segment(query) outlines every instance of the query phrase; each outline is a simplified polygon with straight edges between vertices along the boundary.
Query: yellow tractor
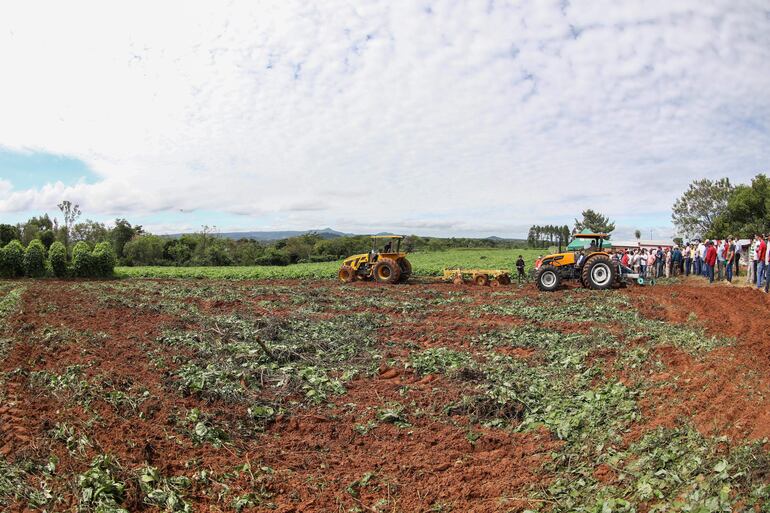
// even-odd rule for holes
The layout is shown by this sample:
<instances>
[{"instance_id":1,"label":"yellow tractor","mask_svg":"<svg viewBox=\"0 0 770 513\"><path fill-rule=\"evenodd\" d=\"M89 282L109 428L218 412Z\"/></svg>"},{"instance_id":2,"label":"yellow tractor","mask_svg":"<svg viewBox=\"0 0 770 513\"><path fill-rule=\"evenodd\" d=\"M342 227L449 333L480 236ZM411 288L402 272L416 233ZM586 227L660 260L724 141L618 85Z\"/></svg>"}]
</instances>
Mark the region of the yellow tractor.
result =
<instances>
[{"instance_id":1,"label":"yellow tractor","mask_svg":"<svg viewBox=\"0 0 770 513\"><path fill-rule=\"evenodd\" d=\"M574 236L578 239L591 239L590 246L581 251L558 253L545 256L536 270L535 279L538 289L542 291L556 291L564 280L579 280L583 286L595 290L609 289L615 284L624 284L627 278L638 278L638 275L629 274L617 261L612 259L609 253L603 247L603 242L608 239L608 235L599 233L579 233Z\"/></svg>"},{"instance_id":2,"label":"yellow tractor","mask_svg":"<svg viewBox=\"0 0 770 513\"><path fill-rule=\"evenodd\" d=\"M404 236L372 236L372 246L370 252L351 256L345 259L338 273L338 277L341 282L349 283L358 280L372 280L382 283L403 283L408 280L412 272L412 268L405 252L401 252L400 247Z\"/></svg>"}]
</instances>

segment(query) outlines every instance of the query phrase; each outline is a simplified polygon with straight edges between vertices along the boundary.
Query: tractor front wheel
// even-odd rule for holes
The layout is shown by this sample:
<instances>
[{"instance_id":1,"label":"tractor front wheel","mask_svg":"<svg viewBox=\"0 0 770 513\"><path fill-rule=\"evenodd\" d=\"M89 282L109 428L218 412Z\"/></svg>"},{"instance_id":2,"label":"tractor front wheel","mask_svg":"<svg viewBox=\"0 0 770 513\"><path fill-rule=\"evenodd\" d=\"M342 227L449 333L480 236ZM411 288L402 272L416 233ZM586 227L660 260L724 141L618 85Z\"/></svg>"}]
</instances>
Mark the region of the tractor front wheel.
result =
<instances>
[{"instance_id":1,"label":"tractor front wheel","mask_svg":"<svg viewBox=\"0 0 770 513\"><path fill-rule=\"evenodd\" d=\"M356 277L356 273L352 267L347 265L343 265L340 269L338 273L338 278L340 282L346 283L350 283L354 281Z\"/></svg>"},{"instance_id":2,"label":"tractor front wheel","mask_svg":"<svg viewBox=\"0 0 770 513\"><path fill-rule=\"evenodd\" d=\"M599 255L589 259L583 267L582 278L582 282L588 286L591 290L605 290L610 288L616 280L616 268L611 261L609 257L603 255Z\"/></svg>"},{"instance_id":3,"label":"tractor front wheel","mask_svg":"<svg viewBox=\"0 0 770 513\"><path fill-rule=\"evenodd\" d=\"M401 273L401 267L394 260L385 258L380 260L374 265L373 272L374 277L377 282L393 284L398 283Z\"/></svg>"},{"instance_id":4,"label":"tractor front wheel","mask_svg":"<svg viewBox=\"0 0 770 513\"><path fill-rule=\"evenodd\" d=\"M561 277L558 270L553 265L543 265L537 272L535 279L538 289L541 291L553 292L559 288L561 283Z\"/></svg>"}]
</instances>

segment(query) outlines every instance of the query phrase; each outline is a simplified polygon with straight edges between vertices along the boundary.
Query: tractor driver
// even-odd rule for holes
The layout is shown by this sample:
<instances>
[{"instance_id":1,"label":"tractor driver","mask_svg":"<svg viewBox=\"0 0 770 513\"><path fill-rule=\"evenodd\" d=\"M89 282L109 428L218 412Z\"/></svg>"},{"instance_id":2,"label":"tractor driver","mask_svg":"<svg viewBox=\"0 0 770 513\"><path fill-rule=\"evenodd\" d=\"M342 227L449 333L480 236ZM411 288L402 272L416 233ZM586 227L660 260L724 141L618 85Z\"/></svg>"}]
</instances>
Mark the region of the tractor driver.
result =
<instances>
[{"instance_id":1,"label":"tractor driver","mask_svg":"<svg viewBox=\"0 0 770 513\"><path fill-rule=\"evenodd\" d=\"M392 241L390 241L385 245L384 249L384 253L391 253L392 247Z\"/></svg>"},{"instance_id":2,"label":"tractor driver","mask_svg":"<svg viewBox=\"0 0 770 513\"><path fill-rule=\"evenodd\" d=\"M597 247L596 242L593 238L590 242L590 248L589 248L592 252L596 250Z\"/></svg>"}]
</instances>

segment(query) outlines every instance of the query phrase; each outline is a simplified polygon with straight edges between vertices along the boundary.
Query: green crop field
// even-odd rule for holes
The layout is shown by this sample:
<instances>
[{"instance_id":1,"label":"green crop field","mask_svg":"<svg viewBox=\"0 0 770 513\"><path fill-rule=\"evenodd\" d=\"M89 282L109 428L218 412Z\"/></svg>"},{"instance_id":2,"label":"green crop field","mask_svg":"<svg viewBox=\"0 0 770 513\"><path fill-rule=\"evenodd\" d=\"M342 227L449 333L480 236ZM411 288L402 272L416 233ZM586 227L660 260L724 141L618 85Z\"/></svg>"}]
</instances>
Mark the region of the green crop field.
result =
<instances>
[{"instance_id":1,"label":"green crop field","mask_svg":"<svg viewBox=\"0 0 770 513\"><path fill-rule=\"evenodd\" d=\"M136 267L117 267L116 274L120 277L168 278L256 279L325 278L335 278L341 262L334 262L297 264L286 266L240 266L218 267L164 267L158 266ZM415 276L439 276L445 268L482 268L514 270L514 263L518 255L523 255L529 271L539 254L544 254L547 250L491 249L454 249L446 251L413 253L408 257L413 266Z\"/></svg>"}]
</instances>

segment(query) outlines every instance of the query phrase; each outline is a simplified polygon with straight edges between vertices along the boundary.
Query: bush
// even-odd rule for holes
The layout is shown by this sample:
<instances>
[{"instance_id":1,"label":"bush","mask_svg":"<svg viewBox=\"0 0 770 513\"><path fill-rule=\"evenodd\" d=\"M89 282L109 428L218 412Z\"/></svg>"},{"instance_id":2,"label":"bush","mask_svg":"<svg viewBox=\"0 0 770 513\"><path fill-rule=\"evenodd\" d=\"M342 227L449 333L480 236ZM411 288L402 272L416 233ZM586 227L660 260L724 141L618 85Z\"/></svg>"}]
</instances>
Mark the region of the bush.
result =
<instances>
[{"instance_id":1,"label":"bush","mask_svg":"<svg viewBox=\"0 0 770 513\"><path fill-rule=\"evenodd\" d=\"M18 240L13 240L5 246L0 254L0 273L5 277L19 277L24 275L24 248Z\"/></svg>"},{"instance_id":2,"label":"bush","mask_svg":"<svg viewBox=\"0 0 770 513\"><path fill-rule=\"evenodd\" d=\"M44 245L41 241L36 239L31 241L28 245L25 252L23 262L26 275L30 277L41 277L45 275L46 250Z\"/></svg>"},{"instance_id":3,"label":"bush","mask_svg":"<svg viewBox=\"0 0 770 513\"><path fill-rule=\"evenodd\" d=\"M109 277L113 275L117 258L115 254L111 243L107 242L101 242L96 245L92 254L93 266L96 276Z\"/></svg>"},{"instance_id":4,"label":"bush","mask_svg":"<svg viewBox=\"0 0 770 513\"><path fill-rule=\"evenodd\" d=\"M126 262L129 266L140 265L163 265L168 263L164 261L164 245L165 241L163 238L153 235L144 235L135 238L125 244L124 249L124 255Z\"/></svg>"},{"instance_id":5,"label":"bush","mask_svg":"<svg viewBox=\"0 0 770 513\"><path fill-rule=\"evenodd\" d=\"M56 241L51 245L48 257L49 265L54 276L59 277L64 277L67 273L67 252L63 243Z\"/></svg>"},{"instance_id":6,"label":"bush","mask_svg":"<svg viewBox=\"0 0 770 513\"><path fill-rule=\"evenodd\" d=\"M83 241L79 241L74 247L72 251L72 263L74 276L81 277L87 277L95 275L95 268L94 261L91 250L88 244Z\"/></svg>"}]
</instances>

